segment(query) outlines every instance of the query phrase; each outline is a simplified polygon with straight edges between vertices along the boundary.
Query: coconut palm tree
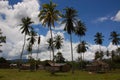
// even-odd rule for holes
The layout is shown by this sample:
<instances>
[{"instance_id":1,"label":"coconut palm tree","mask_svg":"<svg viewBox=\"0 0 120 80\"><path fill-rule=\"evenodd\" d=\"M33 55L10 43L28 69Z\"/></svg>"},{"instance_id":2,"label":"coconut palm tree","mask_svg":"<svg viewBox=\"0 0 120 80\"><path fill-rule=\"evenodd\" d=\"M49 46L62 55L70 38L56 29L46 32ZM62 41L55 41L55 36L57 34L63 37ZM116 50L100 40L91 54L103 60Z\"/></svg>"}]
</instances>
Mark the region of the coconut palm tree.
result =
<instances>
[{"instance_id":1,"label":"coconut palm tree","mask_svg":"<svg viewBox=\"0 0 120 80\"><path fill-rule=\"evenodd\" d=\"M87 50L88 47L86 45L88 44L84 41L81 42L81 43L77 45L77 50L76 50L79 54L82 53L83 53L83 58L82 58L84 61L84 54ZM82 56L82 55L81 54L81 56Z\"/></svg>"},{"instance_id":2,"label":"coconut palm tree","mask_svg":"<svg viewBox=\"0 0 120 80\"><path fill-rule=\"evenodd\" d=\"M39 35L37 43L38 43L38 50L36 58L38 61L38 59L39 47L41 39L40 35Z\"/></svg>"},{"instance_id":3,"label":"coconut palm tree","mask_svg":"<svg viewBox=\"0 0 120 80\"><path fill-rule=\"evenodd\" d=\"M80 20L79 22L78 20L77 25L75 29L75 34L79 36L77 37L80 37L80 43L81 41L81 37L86 35L85 34L85 33L87 29L86 28L84 24L84 22L83 24Z\"/></svg>"},{"instance_id":4,"label":"coconut palm tree","mask_svg":"<svg viewBox=\"0 0 120 80\"><path fill-rule=\"evenodd\" d=\"M75 9L67 7L68 8L63 9L65 10L65 14L61 16L63 17L62 25L63 24L65 24L64 30L70 35L71 48L71 52L72 64L72 73L74 73L73 62L73 53L72 40L72 33L75 32L75 26L73 25L76 25L77 20L76 16L77 18L77 11Z\"/></svg>"},{"instance_id":5,"label":"coconut palm tree","mask_svg":"<svg viewBox=\"0 0 120 80\"><path fill-rule=\"evenodd\" d=\"M47 40L48 46L49 51L50 49L50 61L51 59L51 51L52 47L53 47L55 46L51 44L53 44L53 40L54 39L50 38Z\"/></svg>"},{"instance_id":6,"label":"coconut palm tree","mask_svg":"<svg viewBox=\"0 0 120 80\"><path fill-rule=\"evenodd\" d=\"M110 34L110 40L112 40L112 44L117 46L117 48L120 43L120 33L119 35L116 31L112 31Z\"/></svg>"},{"instance_id":7,"label":"coconut palm tree","mask_svg":"<svg viewBox=\"0 0 120 80\"><path fill-rule=\"evenodd\" d=\"M103 37L102 33L97 32L95 36L94 35L95 39L94 38L95 43L99 45L100 52L101 54L101 58L103 54L102 55L103 51L102 53L100 45L102 45L104 38L103 40L104 35Z\"/></svg>"},{"instance_id":8,"label":"coconut palm tree","mask_svg":"<svg viewBox=\"0 0 120 80\"><path fill-rule=\"evenodd\" d=\"M31 59L32 49L32 44L28 44L30 45L27 45L28 57L28 59Z\"/></svg>"},{"instance_id":9,"label":"coconut palm tree","mask_svg":"<svg viewBox=\"0 0 120 80\"><path fill-rule=\"evenodd\" d=\"M54 45L57 50L58 48L58 53L59 51L59 49L62 47L63 39L60 35L57 35L55 38Z\"/></svg>"},{"instance_id":10,"label":"coconut palm tree","mask_svg":"<svg viewBox=\"0 0 120 80\"><path fill-rule=\"evenodd\" d=\"M20 24L21 26L20 30L21 29L22 30L21 33L24 34L24 42L21 53L20 58L20 65L22 64L22 57L24 49L26 42L26 35L29 35L30 34L31 24L34 23L30 20L32 19L28 17L24 18L26 17L22 18L21 22L22 20L22 24ZM20 67L19 65L19 70L20 72Z\"/></svg>"},{"instance_id":11,"label":"coconut palm tree","mask_svg":"<svg viewBox=\"0 0 120 80\"><path fill-rule=\"evenodd\" d=\"M77 53L81 54L81 69L83 67L82 64L82 60L84 60L84 54L87 50L88 47L86 45L88 44L84 41L81 41L77 46L77 50L76 48ZM82 54L83 52L83 56L82 58Z\"/></svg>"},{"instance_id":12,"label":"coconut palm tree","mask_svg":"<svg viewBox=\"0 0 120 80\"><path fill-rule=\"evenodd\" d=\"M0 28L0 48L2 45L1 43L6 43L6 36L4 36L3 37L2 32ZM0 50L1 53L3 51L1 50Z\"/></svg>"},{"instance_id":13,"label":"coconut palm tree","mask_svg":"<svg viewBox=\"0 0 120 80\"><path fill-rule=\"evenodd\" d=\"M36 40L36 38L35 38L37 35L33 28L31 28L30 35L30 37L26 40L29 41L29 45L31 45L31 49L32 48ZM32 54L31 52L31 56L32 58Z\"/></svg>"},{"instance_id":14,"label":"coconut palm tree","mask_svg":"<svg viewBox=\"0 0 120 80\"><path fill-rule=\"evenodd\" d=\"M60 14L60 12L56 9L57 5L51 1L50 2L49 4L44 4L43 3L42 8L38 16L39 17L39 21L42 22L42 25L45 26L47 25L50 31L51 36L51 40L53 38L52 31L52 27L55 27L54 23L59 20L60 16L59 18ZM54 57L54 49L55 48L51 47L53 54L53 56ZM53 59L53 63L54 62L54 58ZM53 46L53 43L52 44Z\"/></svg>"}]
</instances>

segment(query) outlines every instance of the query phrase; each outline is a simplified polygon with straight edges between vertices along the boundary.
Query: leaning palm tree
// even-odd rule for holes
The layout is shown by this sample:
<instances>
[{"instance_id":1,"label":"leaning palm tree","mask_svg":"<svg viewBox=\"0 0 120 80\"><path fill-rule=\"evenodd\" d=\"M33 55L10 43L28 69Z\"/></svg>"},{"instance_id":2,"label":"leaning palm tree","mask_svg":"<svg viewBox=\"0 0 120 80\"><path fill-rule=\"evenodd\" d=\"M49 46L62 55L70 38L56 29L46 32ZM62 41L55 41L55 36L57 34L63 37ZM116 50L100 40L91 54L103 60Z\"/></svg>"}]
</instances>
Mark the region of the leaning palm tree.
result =
<instances>
[{"instance_id":1,"label":"leaning palm tree","mask_svg":"<svg viewBox=\"0 0 120 80\"><path fill-rule=\"evenodd\" d=\"M44 4L43 3L42 8L38 16L39 17L39 21L42 22L42 25L45 26L47 25L50 31L51 36L51 40L53 38L52 31L52 27L55 27L54 23L59 20L60 16L59 18L60 14L61 13L57 10L56 9L57 5L51 1L50 2L49 4ZM51 47L52 48L53 56L54 58L54 49L55 48ZM53 57L53 61L54 63L54 59ZM53 44L52 43L52 45L53 45Z\"/></svg>"},{"instance_id":2,"label":"leaning palm tree","mask_svg":"<svg viewBox=\"0 0 120 80\"><path fill-rule=\"evenodd\" d=\"M84 24L84 22L83 24L80 20L79 22L78 20L77 25L75 29L75 34L79 36L77 37L80 37L80 43L81 41L81 37L86 35L85 34L85 33L87 29L86 28Z\"/></svg>"},{"instance_id":3,"label":"leaning palm tree","mask_svg":"<svg viewBox=\"0 0 120 80\"><path fill-rule=\"evenodd\" d=\"M117 46L117 48L119 43L120 45L120 33L119 35L116 31L112 31L110 34L110 40L112 40L112 44Z\"/></svg>"},{"instance_id":4,"label":"leaning palm tree","mask_svg":"<svg viewBox=\"0 0 120 80\"><path fill-rule=\"evenodd\" d=\"M19 70L20 72L20 66L22 63L22 57L24 49L26 42L26 35L29 35L30 33L31 26L30 26L33 22L32 23L31 18L27 17L26 18L22 18L21 22L22 20L22 24L19 24L23 27L19 28L22 30L21 33L24 34L24 42L21 53L20 57L20 61Z\"/></svg>"},{"instance_id":5,"label":"leaning palm tree","mask_svg":"<svg viewBox=\"0 0 120 80\"><path fill-rule=\"evenodd\" d=\"M62 16L64 20L63 19L62 24L65 24L64 30L70 35L71 48L71 52L72 64L72 73L74 73L73 62L73 53L72 40L72 33L75 32L75 26L73 25L76 25L77 20L76 16L77 18L77 11L75 9L67 7L68 8L63 9L65 10L65 14Z\"/></svg>"},{"instance_id":6,"label":"leaning palm tree","mask_svg":"<svg viewBox=\"0 0 120 80\"><path fill-rule=\"evenodd\" d=\"M59 35L58 34L55 38L54 45L57 50L58 48L58 53L60 48L61 49L63 41L63 38Z\"/></svg>"}]
</instances>

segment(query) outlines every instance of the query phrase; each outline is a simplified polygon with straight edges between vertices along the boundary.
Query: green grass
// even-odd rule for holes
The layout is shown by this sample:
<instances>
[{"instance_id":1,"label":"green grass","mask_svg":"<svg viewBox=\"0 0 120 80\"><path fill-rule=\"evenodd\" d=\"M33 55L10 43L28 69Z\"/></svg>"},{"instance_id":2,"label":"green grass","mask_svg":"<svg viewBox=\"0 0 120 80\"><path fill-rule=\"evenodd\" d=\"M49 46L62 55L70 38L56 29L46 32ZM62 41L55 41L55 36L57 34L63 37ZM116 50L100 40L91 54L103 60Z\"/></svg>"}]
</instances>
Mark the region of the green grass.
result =
<instances>
[{"instance_id":1,"label":"green grass","mask_svg":"<svg viewBox=\"0 0 120 80\"><path fill-rule=\"evenodd\" d=\"M84 71L75 71L75 74L73 75L72 76L71 72L65 73L56 73L55 75L51 75L51 74L47 72L42 70L34 72L26 71L24 71L18 72L18 70L12 69L0 69L0 80L120 80L120 70L111 71L111 72L103 74L94 74L96 73L89 74L88 72Z\"/></svg>"}]
</instances>

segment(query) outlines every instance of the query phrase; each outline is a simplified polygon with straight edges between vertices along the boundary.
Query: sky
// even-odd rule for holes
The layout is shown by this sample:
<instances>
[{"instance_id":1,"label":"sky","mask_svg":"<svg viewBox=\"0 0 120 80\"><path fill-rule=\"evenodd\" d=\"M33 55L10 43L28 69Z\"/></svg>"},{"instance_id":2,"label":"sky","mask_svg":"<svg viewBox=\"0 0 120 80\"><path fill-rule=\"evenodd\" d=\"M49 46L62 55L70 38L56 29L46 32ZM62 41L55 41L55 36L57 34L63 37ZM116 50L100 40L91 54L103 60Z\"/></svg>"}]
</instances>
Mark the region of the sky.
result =
<instances>
[{"instance_id":1,"label":"sky","mask_svg":"<svg viewBox=\"0 0 120 80\"><path fill-rule=\"evenodd\" d=\"M110 39L109 41L110 33L110 32L115 31L119 33L120 33L120 0L51 0L58 5L56 9L60 10L63 14L64 10L62 10L66 7L72 7L78 11L78 17L85 25L87 29L86 35L83 38L82 36L82 40L85 40L88 44L89 42L89 49L85 54L85 59L88 60L86 59L90 60L94 58L94 54L99 48L99 46L94 43L94 36L97 32L101 32L103 34L104 38L104 39L103 43L101 47L103 51L106 51L108 49L113 50L117 48L113 45L112 45ZM23 37L24 35L20 33L20 28L19 24L21 23L21 18L29 16L34 22L33 26L37 32L41 35L41 45L39 54L39 58L42 60L49 59L50 54L48 50L47 49L48 43L47 45L46 41L50 36L49 29L42 26L37 17L42 7L42 4L47 3L49 3L49 0L5 0L0 0L0 28L2 29L3 33L3 35L6 35L7 39L7 43L2 46L3 53L0 53L0 56L2 56L8 59L14 59L19 58L20 52L21 52L21 48L23 44ZM63 54L67 60L71 60L70 53L70 45L69 36L64 30L63 32L64 27L65 26L58 23L57 22L54 29L53 27L53 34L54 36L57 34L61 35L64 39L64 43L62 48L63 49L59 50L63 52ZM79 38L73 34L73 41L74 57L74 61L79 55L75 50L77 45L79 42ZM37 44L35 44L33 50L33 57L35 58L37 51ZM27 53L28 53L25 49L23 57L26 58L27 58ZM57 53L57 50L55 50L55 53Z\"/></svg>"}]
</instances>

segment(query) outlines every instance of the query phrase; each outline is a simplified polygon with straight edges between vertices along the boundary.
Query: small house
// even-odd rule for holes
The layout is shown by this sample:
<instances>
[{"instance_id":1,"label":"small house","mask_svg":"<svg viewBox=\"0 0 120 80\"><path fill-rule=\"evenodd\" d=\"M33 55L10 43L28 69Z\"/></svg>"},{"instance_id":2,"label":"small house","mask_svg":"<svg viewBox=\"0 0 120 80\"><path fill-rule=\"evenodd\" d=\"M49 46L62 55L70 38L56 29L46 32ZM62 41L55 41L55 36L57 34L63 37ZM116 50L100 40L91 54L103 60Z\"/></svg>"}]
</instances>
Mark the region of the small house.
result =
<instances>
[{"instance_id":1,"label":"small house","mask_svg":"<svg viewBox=\"0 0 120 80\"><path fill-rule=\"evenodd\" d=\"M93 61L91 64L87 65L86 64L86 69L87 71L96 72L107 72L109 69L109 65L106 63L105 62L96 60L97 61Z\"/></svg>"},{"instance_id":2,"label":"small house","mask_svg":"<svg viewBox=\"0 0 120 80\"><path fill-rule=\"evenodd\" d=\"M70 71L70 65L69 65L65 63L58 63L48 62L45 66L45 70L50 71L54 70L56 72L65 72Z\"/></svg>"}]
</instances>

